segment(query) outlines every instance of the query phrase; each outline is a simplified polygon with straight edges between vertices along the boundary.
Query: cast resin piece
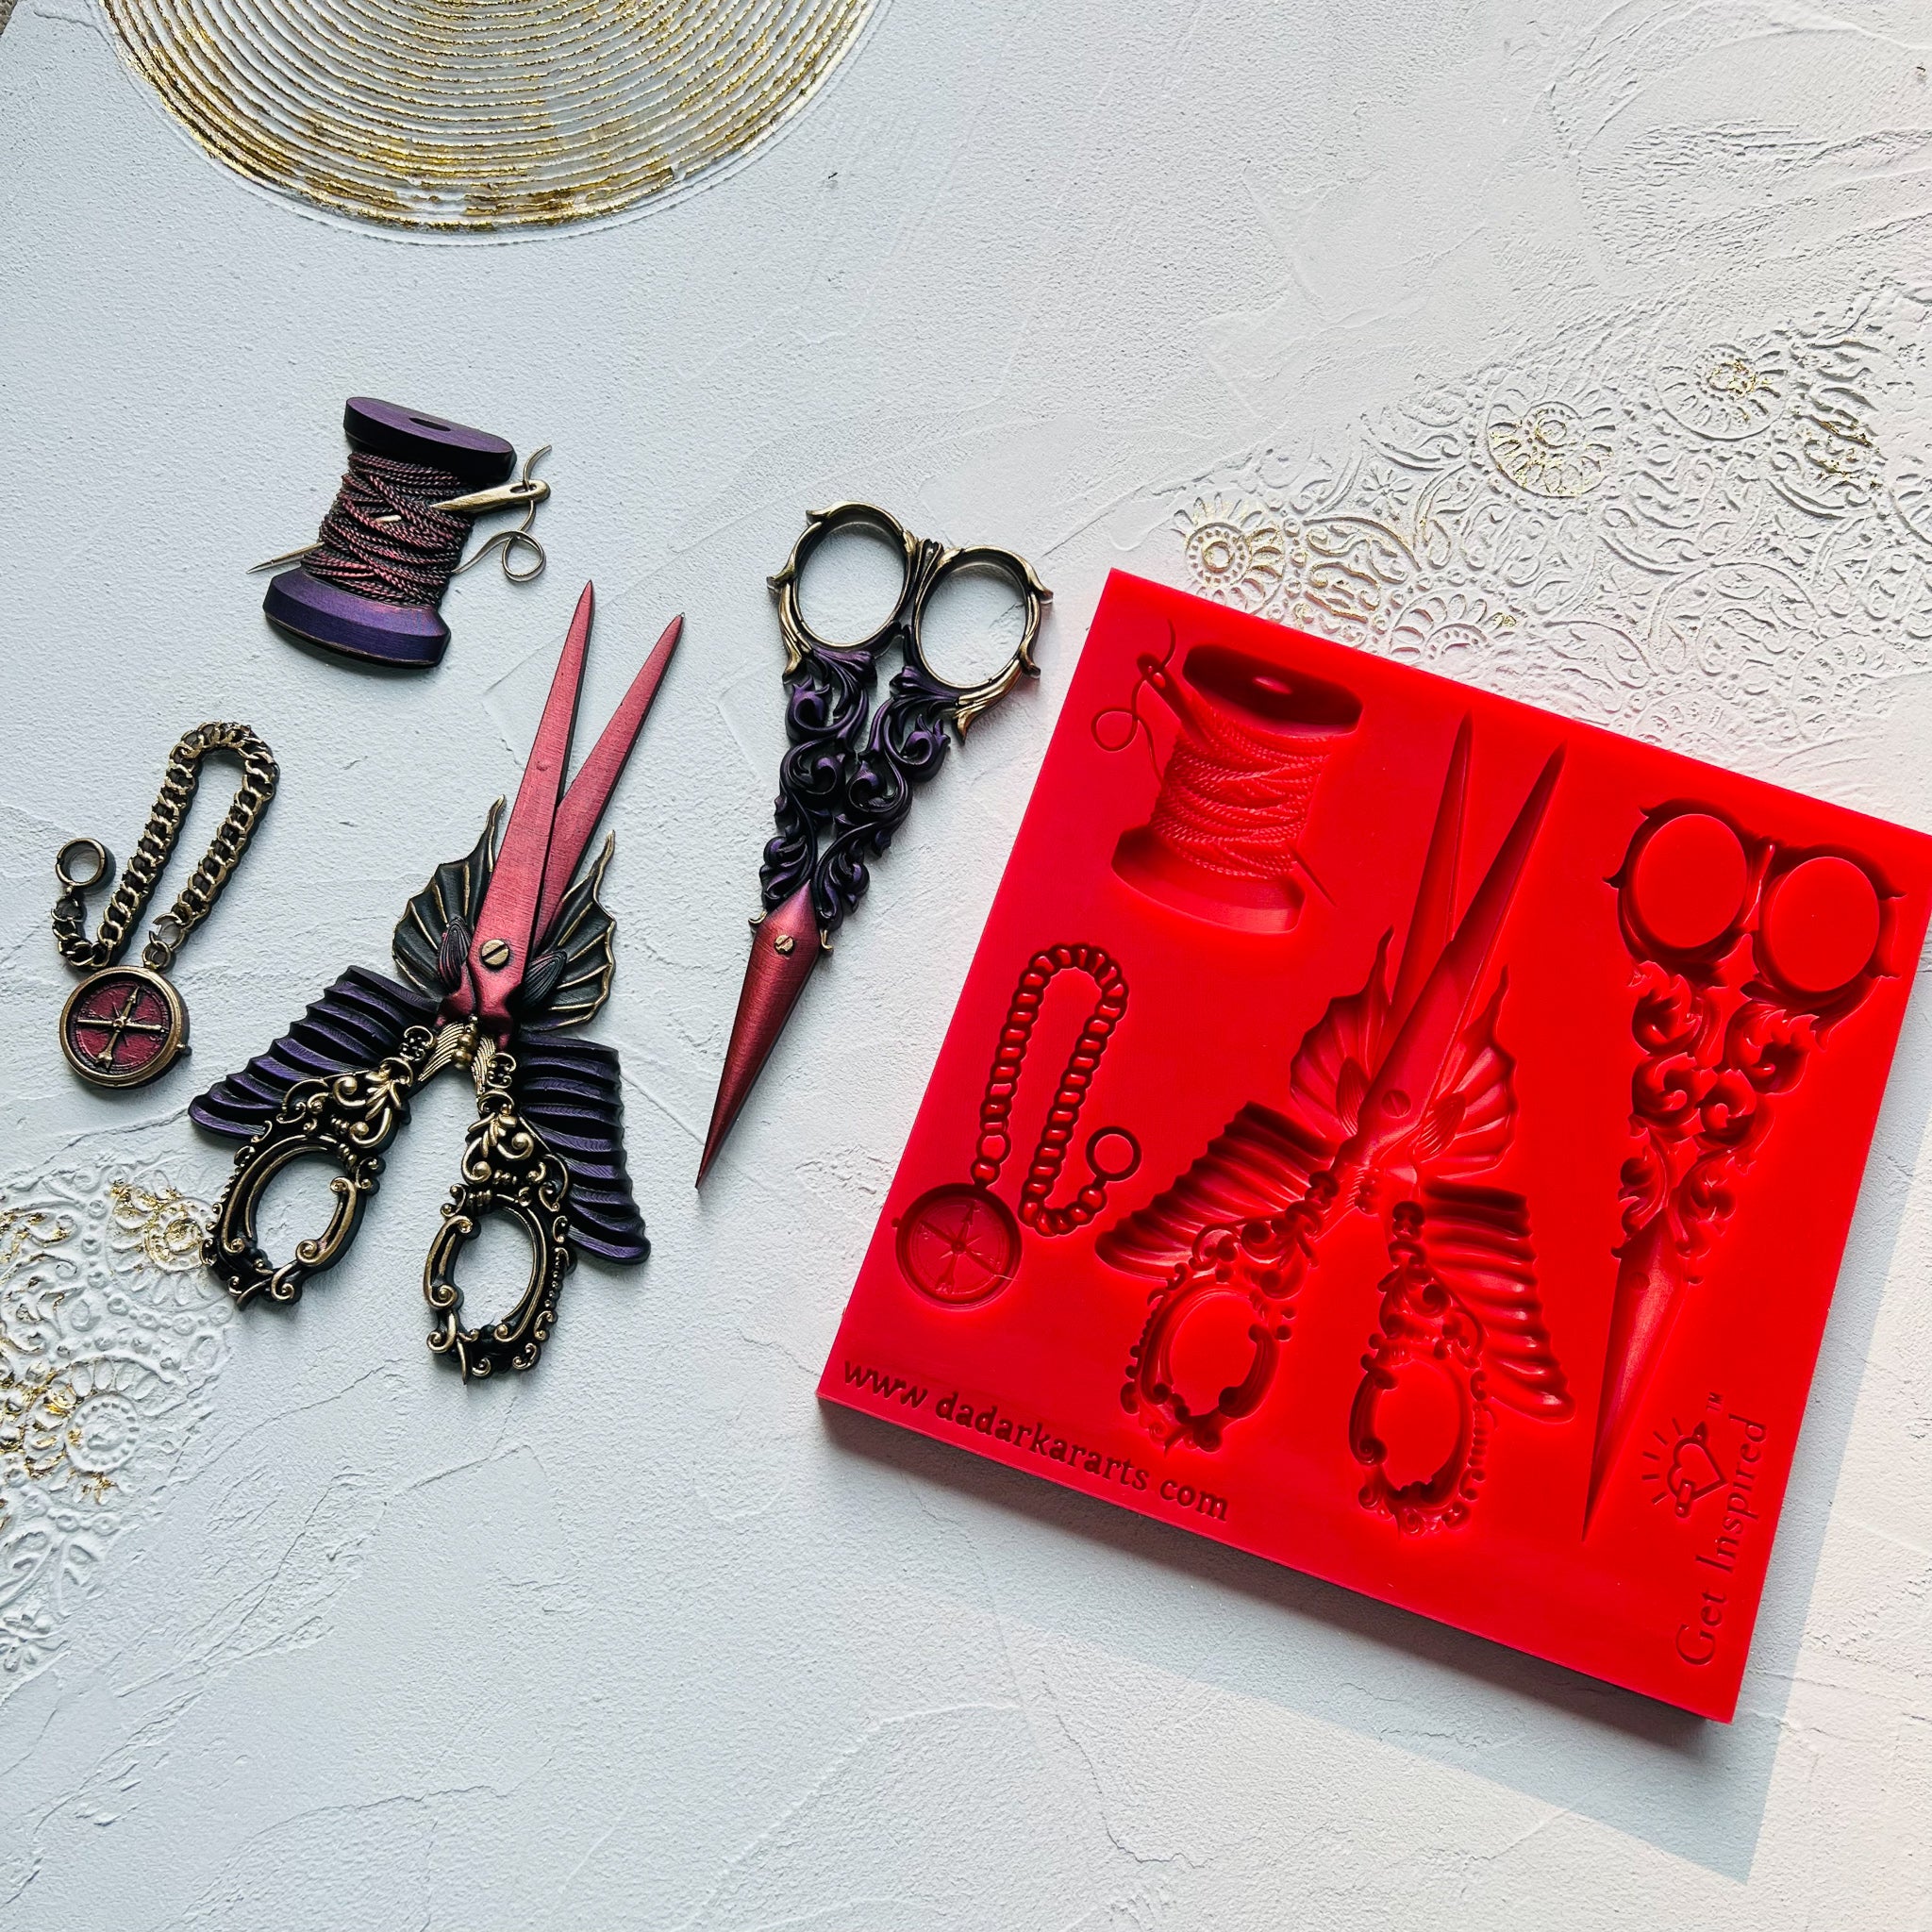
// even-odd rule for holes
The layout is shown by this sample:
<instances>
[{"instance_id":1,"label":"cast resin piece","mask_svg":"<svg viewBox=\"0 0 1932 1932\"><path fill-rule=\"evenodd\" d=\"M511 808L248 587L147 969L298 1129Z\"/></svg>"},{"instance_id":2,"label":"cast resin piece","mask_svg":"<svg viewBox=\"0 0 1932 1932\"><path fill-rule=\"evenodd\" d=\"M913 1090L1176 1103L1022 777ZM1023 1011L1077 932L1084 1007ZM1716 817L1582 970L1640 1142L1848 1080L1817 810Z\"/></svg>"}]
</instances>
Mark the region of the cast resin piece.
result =
<instances>
[{"instance_id":1,"label":"cast resin piece","mask_svg":"<svg viewBox=\"0 0 1932 1932\"><path fill-rule=\"evenodd\" d=\"M424 1270L424 1292L434 1317L427 1346L469 1378L534 1367L550 1334L563 1280L583 1248L623 1264L641 1264L650 1251L624 1158L622 1080L614 1050L567 1035L601 1011L615 972L614 922L598 898L613 842L577 872L639 736L681 634L681 616L668 625L575 777L565 782L595 606L591 585L580 597L508 822L497 800L472 852L439 867L398 921L391 948L402 980L352 966L270 1048L192 1102L190 1115L209 1132L243 1141L207 1237L206 1262L242 1307L262 1296L287 1306L348 1251L417 1090L448 1065L471 1074L478 1109ZM524 1292L503 1319L464 1328L458 1262L491 1213L508 1216L529 1241L532 1266ZM317 1158L337 1165L330 1222L278 1266L260 1246L257 1214L269 1187L287 1167Z\"/></svg>"},{"instance_id":2,"label":"cast resin piece","mask_svg":"<svg viewBox=\"0 0 1932 1932\"><path fill-rule=\"evenodd\" d=\"M774 804L775 836L765 844L760 868L761 909L753 919L754 938L696 1178L701 1184L723 1146L817 963L869 888L872 863L885 854L910 809L914 791L937 774L951 742L1024 679L1038 676L1033 653L1050 593L1024 558L991 545L954 546L916 536L876 505L847 501L810 515L784 567L768 583L779 605L789 741ZM883 539L900 561L900 590L872 634L855 643L819 637L804 614L802 578L807 565L828 536L856 529ZM923 649L924 615L937 593L959 576L977 573L1007 580L1023 611L1018 641L998 670L975 683L956 684L936 672ZM902 660L881 703L873 704L880 659L896 648Z\"/></svg>"},{"instance_id":3,"label":"cast resin piece","mask_svg":"<svg viewBox=\"0 0 1932 1932\"><path fill-rule=\"evenodd\" d=\"M455 507L463 493L504 484L516 464L513 446L493 435L370 397L349 397L342 421L353 454L341 494L324 524L322 540L299 553L306 560L272 578L264 594L263 612L271 624L291 637L350 658L406 668L430 668L440 662L451 635L438 607L461 551L470 518ZM361 512L355 515L343 500L354 491Z\"/></svg>"},{"instance_id":4,"label":"cast resin piece","mask_svg":"<svg viewBox=\"0 0 1932 1932\"><path fill-rule=\"evenodd\" d=\"M953 1023L820 1387L822 1395L1709 1716L1731 1716L1834 1278L1932 900L1932 840L1116 574L1110 581ZM1226 819L1231 849L1139 867L1179 743L1233 665L1241 691L1321 695L1319 785L1256 784ZM1098 1118L1088 1187L1051 1211L1036 1179L1002 1181L1009 1148L1067 1150L1084 1107ZM1043 978L1016 1030L1014 974L1064 952L1119 977L1101 1054L1089 1037L1098 972ZM1257 850L1293 854L1291 921L1254 917ZM1072 1091L1017 1079L1014 1048L1053 1065L1071 1047ZM1133 709L1153 668L1191 687L1178 705ZM1121 758L1123 709L1150 731L1154 759ZM1219 858L1248 897L1244 917L1208 889Z\"/></svg>"}]
</instances>

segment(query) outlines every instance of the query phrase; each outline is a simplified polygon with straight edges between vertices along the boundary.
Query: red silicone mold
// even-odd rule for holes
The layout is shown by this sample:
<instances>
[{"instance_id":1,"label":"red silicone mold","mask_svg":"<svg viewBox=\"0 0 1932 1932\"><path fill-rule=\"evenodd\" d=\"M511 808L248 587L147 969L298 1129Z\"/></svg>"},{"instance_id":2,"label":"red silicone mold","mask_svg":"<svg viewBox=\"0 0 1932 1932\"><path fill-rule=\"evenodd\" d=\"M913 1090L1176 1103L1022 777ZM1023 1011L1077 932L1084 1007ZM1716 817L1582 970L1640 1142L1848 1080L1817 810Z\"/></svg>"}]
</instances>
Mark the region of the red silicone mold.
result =
<instances>
[{"instance_id":1,"label":"red silicone mold","mask_svg":"<svg viewBox=\"0 0 1932 1932\"><path fill-rule=\"evenodd\" d=\"M1118 574L1110 578L966 985L820 1387L826 1398L1714 1718L1732 1714L1821 1331L1927 918L1932 840Z\"/></svg>"}]
</instances>

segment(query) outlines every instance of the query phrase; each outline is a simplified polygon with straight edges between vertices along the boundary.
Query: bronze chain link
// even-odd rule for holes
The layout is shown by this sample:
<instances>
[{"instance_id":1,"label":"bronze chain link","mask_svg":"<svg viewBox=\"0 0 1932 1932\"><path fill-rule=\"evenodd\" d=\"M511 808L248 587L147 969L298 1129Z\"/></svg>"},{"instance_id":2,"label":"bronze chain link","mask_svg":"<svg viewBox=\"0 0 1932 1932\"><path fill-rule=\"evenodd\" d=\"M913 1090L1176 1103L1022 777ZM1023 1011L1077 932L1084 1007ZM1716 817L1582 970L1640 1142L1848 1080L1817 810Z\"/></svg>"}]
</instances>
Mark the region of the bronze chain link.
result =
<instances>
[{"instance_id":1,"label":"bronze chain link","mask_svg":"<svg viewBox=\"0 0 1932 1932\"><path fill-rule=\"evenodd\" d=\"M207 916L239 860L276 789L279 769L267 744L245 724L216 722L201 725L184 735L170 754L160 791L134 851L108 904L98 933L90 941L85 930L86 891L111 874L111 861L94 841L75 841L99 852L103 866L90 881L72 881L63 868L59 874L65 888L52 914L52 926L62 956L77 969L103 969L119 958L172 854L198 787L201 762L213 751L232 754L242 766L243 779L208 850L169 911L156 921L142 957L146 966L164 973L191 931Z\"/></svg>"}]
</instances>

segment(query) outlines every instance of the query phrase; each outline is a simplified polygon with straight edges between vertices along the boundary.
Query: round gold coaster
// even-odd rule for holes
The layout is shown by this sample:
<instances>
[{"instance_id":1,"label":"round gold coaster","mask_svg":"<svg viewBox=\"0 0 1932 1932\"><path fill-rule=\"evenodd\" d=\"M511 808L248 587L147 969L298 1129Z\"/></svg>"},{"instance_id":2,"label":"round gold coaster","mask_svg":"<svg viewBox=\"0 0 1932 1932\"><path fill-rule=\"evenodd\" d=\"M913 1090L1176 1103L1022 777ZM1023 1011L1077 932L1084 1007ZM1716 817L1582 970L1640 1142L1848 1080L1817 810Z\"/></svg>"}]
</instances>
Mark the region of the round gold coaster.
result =
<instances>
[{"instance_id":1,"label":"round gold coaster","mask_svg":"<svg viewBox=\"0 0 1932 1932\"><path fill-rule=\"evenodd\" d=\"M431 231L484 231L564 224L614 213L680 188L755 145L809 99L859 34L877 0L103 0L125 58L205 148L247 177L326 208L390 225Z\"/></svg>"}]
</instances>

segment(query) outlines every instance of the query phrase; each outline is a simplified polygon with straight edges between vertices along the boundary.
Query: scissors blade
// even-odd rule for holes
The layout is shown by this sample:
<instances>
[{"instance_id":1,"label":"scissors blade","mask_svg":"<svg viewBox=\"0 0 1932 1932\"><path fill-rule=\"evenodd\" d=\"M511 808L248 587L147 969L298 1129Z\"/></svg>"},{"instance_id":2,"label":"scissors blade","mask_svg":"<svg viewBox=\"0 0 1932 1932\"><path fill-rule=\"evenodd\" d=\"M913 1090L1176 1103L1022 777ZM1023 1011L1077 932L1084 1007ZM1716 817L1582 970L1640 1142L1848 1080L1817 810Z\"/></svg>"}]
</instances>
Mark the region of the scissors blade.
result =
<instances>
[{"instance_id":1,"label":"scissors blade","mask_svg":"<svg viewBox=\"0 0 1932 1932\"><path fill-rule=\"evenodd\" d=\"M1617 1462L1674 1322L1689 1281L1688 1264L1671 1239L1667 1218L1660 1214L1621 1247L1595 1438L1585 1506L1584 1532L1587 1536L1600 1502L1606 1479Z\"/></svg>"},{"instance_id":2,"label":"scissors blade","mask_svg":"<svg viewBox=\"0 0 1932 1932\"><path fill-rule=\"evenodd\" d=\"M1365 1135L1398 1131L1398 1124L1411 1126L1437 1091L1478 992L1563 764L1564 751L1558 746L1546 762L1491 862L1452 939L1443 949L1398 1029L1359 1110Z\"/></svg>"},{"instance_id":3,"label":"scissors blade","mask_svg":"<svg viewBox=\"0 0 1932 1932\"><path fill-rule=\"evenodd\" d=\"M630 756L682 634L682 614L670 621L556 809L542 891L534 925L535 943L541 948L548 941L553 922Z\"/></svg>"},{"instance_id":4,"label":"scissors blade","mask_svg":"<svg viewBox=\"0 0 1932 1932\"><path fill-rule=\"evenodd\" d=\"M808 883L763 917L754 930L753 943L697 1176L701 1185L747 1099L822 954L820 932Z\"/></svg>"},{"instance_id":5,"label":"scissors blade","mask_svg":"<svg viewBox=\"0 0 1932 1932\"><path fill-rule=\"evenodd\" d=\"M1466 713L1457 730L1403 951L1391 1004L1392 1021L1399 1030L1453 935L1461 833L1465 811L1473 722Z\"/></svg>"},{"instance_id":6,"label":"scissors blade","mask_svg":"<svg viewBox=\"0 0 1932 1932\"><path fill-rule=\"evenodd\" d=\"M593 587L587 583L579 599L481 907L467 961L475 1014L499 1029L509 1024L509 1004L527 972L570 752L594 604ZM459 995L454 1003L458 1010L471 1010L470 1000Z\"/></svg>"}]
</instances>

